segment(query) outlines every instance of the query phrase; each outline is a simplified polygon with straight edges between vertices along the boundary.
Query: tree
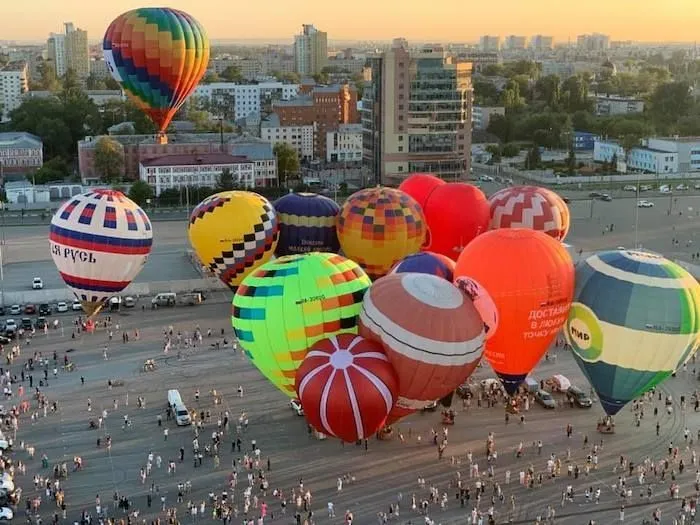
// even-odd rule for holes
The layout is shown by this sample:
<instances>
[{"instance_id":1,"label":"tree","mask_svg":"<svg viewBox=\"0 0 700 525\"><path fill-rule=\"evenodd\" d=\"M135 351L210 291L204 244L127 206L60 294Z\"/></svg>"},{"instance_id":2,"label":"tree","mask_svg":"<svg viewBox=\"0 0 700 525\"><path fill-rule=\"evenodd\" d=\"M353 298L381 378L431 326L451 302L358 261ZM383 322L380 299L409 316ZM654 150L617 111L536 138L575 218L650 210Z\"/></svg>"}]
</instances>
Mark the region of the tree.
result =
<instances>
[{"instance_id":1,"label":"tree","mask_svg":"<svg viewBox=\"0 0 700 525\"><path fill-rule=\"evenodd\" d=\"M640 136L633 134L629 134L622 137L621 144L624 150L625 158L626 170L629 171L629 162L631 153L635 148L639 146L641 138Z\"/></svg>"},{"instance_id":2,"label":"tree","mask_svg":"<svg viewBox=\"0 0 700 525\"><path fill-rule=\"evenodd\" d=\"M525 105L525 101L521 95L520 88L520 84L514 80L510 80L501 94L501 104L505 107L507 112L511 112L519 109Z\"/></svg>"},{"instance_id":3,"label":"tree","mask_svg":"<svg viewBox=\"0 0 700 525\"><path fill-rule=\"evenodd\" d=\"M230 169L225 167L217 179L216 186L217 191L222 191L233 190L236 186L236 182Z\"/></svg>"},{"instance_id":4,"label":"tree","mask_svg":"<svg viewBox=\"0 0 700 525\"><path fill-rule=\"evenodd\" d=\"M569 146L569 153L566 162L567 170L569 175L572 176L575 174L576 162L576 157L573 145Z\"/></svg>"},{"instance_id":5,"label":"tree","mask_svg":"<svg viewBox=\"0 0 700 525\"><path fill-rule=\"evenodd\" d=\"M120 143L109 137L103 136L96 142L94 150L94 165L96 172L100 174L101 180L108 183L114 183L121 179L124 160L124 156L123 149Z\"/></svg>"},{"instance_id":6,"label":"tree","mask_svg":"<svg viewBox=\"0 0 700 525\"><path fill-rule=\"evenodd\" d=\"M560 102L561 94L561 81L557 75L548 75L538 79L535 85L534 91L536 99L543 101L552 109L557 108Z\"/></svg>"},{"instance_id":7,"label":"tree","mask_svg":"<svg viewBox=\"0 0 700 525\"><path fill-rule=\"evenodd\" d=\"M475 103L484 106L492 106L498 104L500 92L493 82L475 79L473 86Z\"/></svg>"},{"instance_id":8,"label":"tree","mask_svg":"<svg viewBox=\"0 0 700 525\"><path fill-rule=\"evenodd\" d=\"M137 180L132 185L128 193L128 197L135 202L140 206L145 206L148 200L153 198L153 188L147 183L145 181Z\"/></svg>"},{"instance_id":9,"label":"tree","mask_svg":"<svg viewBox=\"0 0 700 525\"><path fill-rule=\"evenodd\" d=\"M328 84L330 80L329 78L329 74L326 72L320 72L322 73L317 73L312 76L316 84L320 84L324 85Z\"/></svg>"},{"instance_id":10,"label":"tree","mask_svg":"<svg viewBox=\"0 0 700 525\"><path fill-rule=\"evenodd\" d=\"M278 174L278 180L280 185L286 186L290 178L295 178L299 171L300 166L298 154L290 145L284 142L279 142L274 147L273 151L276 157Z\"/></svg>"},{"instance_id":11,"label":"tree","mask_svg":"<svg viewBox=\"0 0 700 525\"><path fill-rule=\"evenodd\" d=\"M85 83L88 90L105 90L106 86L104 80L99 78L91 73L87 78Z\"/></svg>"},{"instance_id":12,"label":"tree","mask_svg":"<svg viewBox=\"0 0 700 525\"><path fill-rule=\"evenodd\" d=\"M105 89L110 90L121 90L121 86L120 85L113 77L109 76L103 80L105 85Z\"/></svg>"},{"instance_id":13,"label":"tree","mask_svg":"<svg viewBox=\"0 0 700 525\"><path fill-rule=\"evenodd\" d=\"M31 89L36 90L58 91L60 84L58 81L55 68L52 62L48 61L41 61L37 67L39 80L32 84Z\"/></svg>"},{"instance_id":14,"label":"tree","mask_svg":"<svg viewBox=\"0 0 700 525\"><path fill-rule=\"evenodd\" d=\"M502 156L505 157L510 158L518 156L520 152L520 148L517 144L511 143L507 143L502 146L501 151Z\"/></svg>"},{"instance_id":15,"label":"tree","mask_svg":"<svg viewBox=\"0 0 700 525\"><path fill-rule=\"evenodd\" d=\"M670 121L675 121L689 112L693 102L689 85L686 81L661 84L657 87L652 95L650 100L653 113L661 120Z\"/></svg>"},{"instance_id":16,"label":"tree","mask_svg":"<svg viewBox=\"0 0 700 525\"><path fill-rule=\"evenodd\" d=\"M214 72L210 72L205 75L201 82L205 84L211 83L218 82L221 80L219 76L215 73Z\"/></svg>"},{"instance_id":17,"label":"tree","mask_svg":"<svg viewBox=\"0 0 700 525\"><path fill-rule=\"evenodd\" d=\"M541 164L541 156L539 148L536 144L530 150L526 156L525 165L526 169L530 170L534 170L539 168Z\"/></svg>"},{"instance_id":18,"label":"tree","mask_svg":"<svg viewBox=\"0 0 700 525\"><path fill-rule=\"evenodd\" d=\"M221 79L231 82L235 82L240 83L244 82L245 80L243 76L239 67L235 66L229 66L224 69L220 75Z\"/></svg>"},{"instance_id":19,"label":"tree","mask_svg":"<svg viewBox=\"0 0 700 525\"><path fill-rule=\"evenodd\" d=\"M506 143L511 141L513 137L513 121L511 117L497 114L491 116L487 130L488 132L493 134L499 138L502 142Z\"/></svg>"},{"instance_id":20,"label":"tree","mask_svg":"<svg viewBox=\"0 0 700 525\"><path fill-rule=\"evenodd\" d=\"M27 176L28 180L32 181L36 184L46 184L50 182L62 181L71 174L68 163L61 157L55 157L42 164L44 165L31 175Z\"/></svg>"}]
</instances>

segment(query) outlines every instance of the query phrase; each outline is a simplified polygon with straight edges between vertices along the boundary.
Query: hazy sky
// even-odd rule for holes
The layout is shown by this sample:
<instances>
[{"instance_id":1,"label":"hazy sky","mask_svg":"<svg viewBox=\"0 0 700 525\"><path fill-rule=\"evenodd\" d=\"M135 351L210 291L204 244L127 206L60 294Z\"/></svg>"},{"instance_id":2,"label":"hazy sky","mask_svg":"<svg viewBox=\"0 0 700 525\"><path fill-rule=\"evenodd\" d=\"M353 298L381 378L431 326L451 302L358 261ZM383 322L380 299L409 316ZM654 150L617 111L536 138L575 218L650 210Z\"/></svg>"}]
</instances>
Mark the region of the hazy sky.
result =
<instances>
[{"instance_id":1,"label":"hazy sky","mask_svg":"<svg viewBox=\"0 0 700 525\"><path fill-rule=\"evenodd\" d=\"M213 39L288 38L299 31L302 23L311 23L328 32L330 39L368 39L387 40L398 36L419 40L446 41L471 41L483 34L548 34L563 42L581 33L600 32L609 34L616 40L661 41L693 41L700 37L700 0L356 0L340 2L332 0L166 0L156 3L140 0L28 0L0 0L0 39L41 40L50 32L60 30L64 21L71 21L88 32L91 40L99 39L111 20L123 11L145 5L168 6L188 11L204 25Z\"/></svg>"}]
</instances>

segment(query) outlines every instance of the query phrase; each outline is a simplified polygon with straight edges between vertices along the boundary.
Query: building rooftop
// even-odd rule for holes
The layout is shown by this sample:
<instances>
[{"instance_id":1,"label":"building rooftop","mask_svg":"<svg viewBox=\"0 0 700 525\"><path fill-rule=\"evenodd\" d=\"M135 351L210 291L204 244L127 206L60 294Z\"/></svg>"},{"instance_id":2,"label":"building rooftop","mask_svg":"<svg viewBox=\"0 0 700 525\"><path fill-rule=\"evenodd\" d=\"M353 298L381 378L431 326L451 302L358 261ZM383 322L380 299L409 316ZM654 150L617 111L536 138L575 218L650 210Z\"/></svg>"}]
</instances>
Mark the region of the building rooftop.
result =
<instances>
[{"instance_id":1,"label":"building rooftop","mask_svg":"<svg viewBox=\"0 0 700 525\"><path fill-rule=\"evenodd\" d=\"M287 107L308 106L310 107L314 105L312 97L308 95L300 95L291 100L283 101L275 101L273 104L273 108L278 107Z\"/></svg>"},{"instance_id":2,"label":"building rooftop","mask_svg":"<svg viewBox=\"0 0 700 525\"><path fill-rule=\"evenodd\" d=\"M168 144L175 144L212 143L221 143L221 133L168 133ZM155 135L113 135L109 137L119 142L123 145L150 145L158 143ZM93 147L101 136L90 136L78 142L80 147ZM224 141L227 142L241 136L235 133L224 133Z\"/></svg>"},{"instance_id":3,"label":"building rooftop","mask_svg":"<svg viewBox=\"0 0 700 525\"><path fill-rule=\"evenodd\" d=\"M271 160L275 159L272 144L259 138L244 136L229 142L232 154L244 156L253 161Z\"/></svg>"},{"instance_id":4,"label":"building rooftop","mask_svg":"<svg viewBox=\"0 0 700 525\"><path fill-rule=\"evenodd\" d=\"M275 128L280 127L280 120L278 114L272 113L265 118L265 119L261 121L261 128Z\"/></svg>"},{"instance_id":5,"label":"building rooftop","mask_svg":"<svg viewBox=\"0 0 700 525\"><path fill-rule=\"evenodd\" d=\"M37 136L26 132L7 132L3 133L0 133L0 147L24 147L31 148L42 147L43 144L41 139Z\"/></svg>"},{"instance_id":6,"label":"building rooftop","mask_svg":"<svg viewBox=\"0 0 700 525\"><path fill-rule=\"evenodd\" d=\"M141 165L145 167L180 166L213 165L223 165L250 162L245 156L236 156L223 153L204 153L201 154L168 155L151 159L142 160Z\"/></svg>"},{"instance_id":7,"label":"building rooftop","mask_svg":"<svg viewBox=\"0 0 700 525\"><path fill-rule=\"evenodd\" d=\"M674 137L651 137L652 140L660 140L676 142L681 143L691 143L700 142L700 136L686 136L682 137L676 136Z\"/></svg>"},{"instance_id":8,"label":"building rooftop","mask_svg":"<svg viewBox=\"0 0 700 525\"><path fill-rule=\"evenodd\" d=\"M7 72L16 71L20 71L24 70L27 66L27 62L19 60L10 62L3 67L1 71Z\"/></svg>"},{"instance_id":9,"label":"building rooftop","mask_svg":"<svg viewBox=\"0 0 700 525\"><path fill-rule=\"evenodd\" d=\"M353 133L362 132L362 124L356 123L343 123L338 125L338 131L341 133Z\"/></svg>"},{"instance_id":10,"label":"building rooftop","mask_svg":"<svg viewBox=\"0 0 700 525\"><path fill-rule=\"evenodd\" d=\"M33 186L31 182L25 179L23 180L11 181L5 182L4 187L5 191L20 190L32 188Z\"/></svg>"}]
</instances>

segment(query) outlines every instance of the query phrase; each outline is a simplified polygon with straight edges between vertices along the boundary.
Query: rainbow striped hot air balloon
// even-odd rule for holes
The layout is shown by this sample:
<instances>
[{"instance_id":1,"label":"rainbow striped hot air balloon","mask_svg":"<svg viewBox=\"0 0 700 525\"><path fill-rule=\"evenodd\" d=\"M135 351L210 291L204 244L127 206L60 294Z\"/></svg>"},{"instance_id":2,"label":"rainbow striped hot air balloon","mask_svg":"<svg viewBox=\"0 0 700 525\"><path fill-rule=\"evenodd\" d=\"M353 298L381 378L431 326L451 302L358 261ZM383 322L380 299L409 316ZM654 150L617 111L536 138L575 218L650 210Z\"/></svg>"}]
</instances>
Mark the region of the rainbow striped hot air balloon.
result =
<instances>
[{"instance_id":1,"label":"rainbow striped hot air balloon","mask_svg":"<svg viewBox=\"0 0 700 525\"><path fill-rule=\"evenodd\" d=\"M700 285L685 269L657 254L639 251L617 250L598 253L578 263L576 270L575 298L565 328L565 334L579 365L600 397L601 404L608 415L614 415L627 403L653 388L667 378L697 350L700 336Z\"/></svg>"},{"instance_id":2,"label":"rainbow striped hot air balloon","mask_svg":"<svg viewBox=\"0 0 700 525\"><path fill-rule=\"evenodd\" d=\"M103 49L106 64L111 74L137 106L149 115L158 128L162 143L166 141L164 133L173 117L195 88L205 73L209 63L210 49L209 41L204 28L190 15L174 8L138 8L122 14L111 23L104 36Z\"/></svg>"},{"instance_id":3,"label":"rainbow striped hot air balloon","mask_svg":"<svg viewBox=\"0 0 700 525\"><path fill-rule=\"evenodd\" d=\"M91 316L98 311L107 299L125 289L145 265L152 246L152 226L144 211L135 203L117 191L96 189L68 200L54 215L51 222L49 238L52 257L62 278L83 306L86 313Z\"/></svg>"}]
</instances>

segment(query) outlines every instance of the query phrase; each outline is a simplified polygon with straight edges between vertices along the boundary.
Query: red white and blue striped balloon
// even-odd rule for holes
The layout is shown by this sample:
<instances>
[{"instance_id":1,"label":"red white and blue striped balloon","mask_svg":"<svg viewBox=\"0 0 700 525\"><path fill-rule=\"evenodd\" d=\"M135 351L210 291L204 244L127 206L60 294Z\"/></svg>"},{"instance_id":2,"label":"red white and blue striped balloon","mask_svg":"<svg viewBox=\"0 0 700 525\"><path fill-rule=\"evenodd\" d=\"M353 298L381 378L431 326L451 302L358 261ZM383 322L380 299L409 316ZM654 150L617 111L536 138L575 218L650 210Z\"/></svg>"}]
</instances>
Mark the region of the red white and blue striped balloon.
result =
<instances>
[{"instance_id":1,"label":"red white and blue striped balloon","mask_svg":"<svg viewBox=\"0 0 700 525\"><path fill-rule=\"evenodd\" d=\"M145 212L134 202L118 191L97 189L71 198L61 206L52 218L49 237L51 254L61 276L76 297L81 302L86 313L91 316L98 311L107 299L125 289L142 269L151 251L153 233L151 223Z\"/></svg>"},{"instance_id":2,"label":"red white and blue striped balloon","mask_svg":"<svg viewBox=\"0 0 700 525\"><path fill-rule=\"evenodd\" d=\"M308 422L319 431L339 438L348 443L369 437L382 427L396 399L399 385L397 376L380 344L352 334L343 334L320 340L312 345L296 374L296 389Z\"/></svg>"}]
</instances>

